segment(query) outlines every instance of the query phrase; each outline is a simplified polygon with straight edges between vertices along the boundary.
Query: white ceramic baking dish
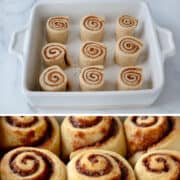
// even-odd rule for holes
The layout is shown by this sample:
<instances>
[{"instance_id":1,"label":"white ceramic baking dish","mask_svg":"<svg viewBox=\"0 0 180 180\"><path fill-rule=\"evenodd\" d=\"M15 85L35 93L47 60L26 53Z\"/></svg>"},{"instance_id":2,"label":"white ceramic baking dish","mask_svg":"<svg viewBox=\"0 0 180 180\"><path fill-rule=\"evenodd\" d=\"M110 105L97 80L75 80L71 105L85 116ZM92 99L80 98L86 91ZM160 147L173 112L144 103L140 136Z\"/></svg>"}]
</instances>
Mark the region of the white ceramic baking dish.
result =
<instances>
[{"instance_id":1,"label":"white ceramic baking dish","mask_svg":"<svg viewBox=\"0 0 180 180\"><path fill-rule=\"evenodd\" d=\"M70 110L69 111L77 109L106 109L116 107L134 107L151 105L158 97L164 85L164 60L175 53L175 47L172 34L170 31L157 25L153 20L147 4L143 1L139 0L130 1L130 0L80 0L62 0L55 2L43 2L36 4L32 11L29 23L19 31L14 33L10 44L9 51L17 56L23 62L23 91L27 98L29 104L39 109L44 108L53 110L57 113L61 113L61 108ZM44 43L44 36L45 23L48 17L55 15L63 15L70 16L71 20L70 38L67 46L70 50L71 55L77 60L78 59L80 42L79 37L79 21L83 16L89 14L95 14L105 16L107 21L107 27L106 31L114 31L114 29L116 18L122 14L129 14L138 17L142 24L143 28L143 32L140 37L145 43L148 50L148 55L146 60L141 62L145 72L145 84L142 90L134 91L117 91L112 88L107 91L93 92L82 92L77 89L79 88L74 86L74 91L60 92L43 92L38 89L38 76L42 69L42 64L40 60L40 52L41 48ZM78 84L77 81L79 71L75 63L76 68L72 69L70 77L72 83ZM112 50L113 41L112 42L105 38L105 43ZM109 73L107 79L115 79L114 73ZM24 33L24 41L21 37ZM109 56L112 56L111 51ZM110 77L111 74L114 77Z\"/></svg>"}]
</instances>

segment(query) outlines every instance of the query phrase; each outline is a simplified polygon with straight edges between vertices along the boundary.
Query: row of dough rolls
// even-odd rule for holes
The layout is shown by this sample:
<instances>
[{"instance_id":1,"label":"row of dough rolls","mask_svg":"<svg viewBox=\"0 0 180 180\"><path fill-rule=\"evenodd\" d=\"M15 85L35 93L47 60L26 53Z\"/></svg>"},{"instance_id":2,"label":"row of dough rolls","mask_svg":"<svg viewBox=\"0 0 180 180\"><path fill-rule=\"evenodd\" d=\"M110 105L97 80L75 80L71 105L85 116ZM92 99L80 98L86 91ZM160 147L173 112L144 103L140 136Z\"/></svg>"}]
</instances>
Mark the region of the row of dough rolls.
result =
<instances>
[{"instance_id":1,"label":"row of dough rolls","mask_svg":"<svg viewBox=\"0 0 180 180\"><path fill-rule=\"evenodd\" d=\"M106 53L106 48L103 44L97 43L101 41L104 35L104 18L97 16L84 16L80 23L80 29L81 39L85 42L82 46L80 53L80 64L82 67L90 65L103 65L104 63L107 52ZM136 18L128 15L124 15L119 17L116 24L116 33L117 41L115 53L115 60L118 65L124 66L135 65L138 59L143 47L143 42L139 39L133 36L139 22ZM49 18L46 25L48 37L50 44L51 49L48 51L48 47L46 45L43 49L43 59L47 65L58 64L63 68L65 67L68 61L68 55L65 59L65 61L62 60L64 54L62 52L60 57L60 50L65 49L66 53L68 52L64 46L57 43L64 43L65 40L62 41L62 38L67 39L67 35L69 26L69 22L68 17L62 16L57 16ZM45 52L53 52L51 54ZM50 55L50 58L47 56ZM66 33L66 35L63 34ZM59 51L56 50L59 49Z\"/></svg>"},{"instance_id":2,"label":"row of dough rolls","mask_svg":"<svg viewBox=\"0 0 180 180\"><path fill-rule=\"evenodd\" d=\"M63 91L67 90L68 80L67 76L63 70L69 63L69 56L67 50L63 45L56 43L49 43L43 47L42 52L42 56L44 60L49 67L44 69L40 76L39 81L42 90L49 91ZM106 57L107 52L106 51L106 47L100 43L90 41L83 44L80 51L80 63L83 68L82 68L80 76L80 86L82 90L86 90L92 91L99 90L103 90L104 82L104 69L103 65ZM118 75L117 86L119 90L133 90L141 88L143 83L143 71L141 67L135 66L127 66L129 67L124 67L120 69L120 71ZM89 79L89 87L84 87L84 79ZM93 87L95 83L98 87ZM83 75L88 75L87 77Z\"/></svg>"},{"instance_id":3,"label":"row of dough rolls","mask_svg":"<svg viewBox=\"0 0 180 180\"><path fill-rule=\"evenodd\" d=\"M48 43L44 45L41 51L41 58L46 67L40 74L39 79L39 81L40 89L44 91L66 91L68 87L68 79L66 74L64 71L64 69L71 65L71 58L70 56L67 47L63 44L66 44L68 39L69 29L70 25L69 24L69 17L67 16L55 16L48 18L48 19L46 23L46 39Z\"/></svg>"},{"instance_id":4,"label":"row of dough rolls","mask_svg":"<svg viewBox=\"0 0 180 180\"><path fill-rule=\"evenodd\" d=\"M101 16L91 15L87 16L84 16L80 21L80 36L82 41L93 41L100 42L103 40L105 28L105 18ZM64 44L67 42L70 25L69 24L70 18L67 16L55 16L48 18L48 19L46 23L47 41L50 42L58 42ZM117 18L115 31L116 37L117 40L122 37L127 35L132 36L134 35L135 31L139 25L140 23L138 19L132 16L128 15L123 15Z\"/></svg>"}]
</instances>

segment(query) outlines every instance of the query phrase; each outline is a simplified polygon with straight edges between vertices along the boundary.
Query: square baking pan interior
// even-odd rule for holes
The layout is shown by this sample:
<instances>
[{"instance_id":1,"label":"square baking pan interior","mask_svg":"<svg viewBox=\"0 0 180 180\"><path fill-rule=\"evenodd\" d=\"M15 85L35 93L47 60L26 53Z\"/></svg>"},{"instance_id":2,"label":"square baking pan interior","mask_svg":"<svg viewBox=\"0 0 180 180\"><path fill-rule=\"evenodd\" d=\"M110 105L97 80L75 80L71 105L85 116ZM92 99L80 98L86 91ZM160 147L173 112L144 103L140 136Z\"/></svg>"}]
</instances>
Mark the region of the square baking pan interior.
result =
<instances>
[{"instance_id":1,"label":"square baking pan interior","mask_svg":"<svg viewBox=\"0 0 180 180\"><path fill-rule=\"evenodd\" d=\"M91 1L81 0L73 1L67 0L69 1L47 2L37 4L33 9L31 14L30 21L27 26L17 33L14 34L14 37L25 32L25 38L22 53L18 52L16 43L11 43L10 51L18 55L23 62L23 90L27 98L29 104L38 108L59 108L59 107L76 109L77 108L89 108L96 109L119 107L146 106L152 104L158 97L164 85L164 61L166 57L174 53L175 49L171 32L156 25L153 21L148 7L146 3L142 1L125 1L117 0ZM48 17L54 16L57 15L70 16L70 27L69 38L67 43L67 47L72 58L72 66L65 70L69 80L70 88L67 92L45 92L40 90L39 85L39 76L44 67L40 57L42 47L46 42L45 25ZM80 70L79 63L79 51L81 43L79 33L79 23L81 18L86 15L97 15L105 17L105 33L104 42L108 49L107 59L105 66L105 82L106 80L104 91L90 92L81 92L79 86L79 74ZM145 47L137 65L143 66L144 83L141 90L129 91L117 91L116 86L117 74L120 68L121 67L114 63L113 56L116 42L114 32L115 34L115 25L117 17L125 14L132 15L139 19L141 26L135 35L144 41ZM19 38L13 37L13 42Z\"/></svg>"}]
</instances>

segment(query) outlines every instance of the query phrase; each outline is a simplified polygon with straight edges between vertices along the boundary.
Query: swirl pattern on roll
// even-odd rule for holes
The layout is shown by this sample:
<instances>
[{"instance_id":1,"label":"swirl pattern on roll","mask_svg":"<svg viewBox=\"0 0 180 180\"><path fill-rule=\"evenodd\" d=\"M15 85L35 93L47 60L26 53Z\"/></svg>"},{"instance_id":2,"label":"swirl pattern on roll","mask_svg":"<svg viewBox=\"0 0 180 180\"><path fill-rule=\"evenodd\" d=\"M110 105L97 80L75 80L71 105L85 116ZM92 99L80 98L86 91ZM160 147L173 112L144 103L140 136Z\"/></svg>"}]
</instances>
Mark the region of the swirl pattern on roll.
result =
<instances>
[{"instance_id":1,"label":"swirl pattern on roll","mask_svg":"<svg viewBox=\"0 0 180 180\"><path fill-rule=\"evenodd\" d=\"M90 90L88 91L102 90L104 83L104 67L102 66L88 66L90 67L86 67L81 70L80 77L80 83L81 89L84 91L86 91Z\"/></svg>"},{"instance_id":2,"label":"swirl pattern on roll","mask_svg":"<svg viewBox=\"0 0 180 180\"><path fill-rule=\"evenodd\" d=\"M131 16L127 15L124 15L120 17L119 20L119 24L122 26L127 28L128 27L136 27L138 23L138 20L135 18Z\"/></svg>"},{"instance_id":3,"label":"swirl pattern on roll","mask_svg":"<svg viewBox=\"0 0 180 180\"><path fill-rule=\"evenodd\" d=\"M83 70L82 76L84 80L84 82L85 80L87 84L94 84L92 85L96 84L95 85L100 83L103 79L103 74L102 72L103 68L92 67L88 67L84 72Z\"/></svg>"},{"instance_id":4,"label":"swirl pattern on roll","mask_svg":"<svg viewBox=\"0 0 180 180\"><path fill-rule=\"evenodd\" d=\"M119 48L122 52L130 54L134 54L138 52L142 46L142 42L141 42L133 37L126 37L122 38L119 42Z\"/></svg>"},{"instance_id":5,"label":"swirl pattern on roll","mask_svg":"<svg viewBox=\"0 0 180 180\"><path fill-rule=\"evenodd\" d=\"M104 24L102 20L103 19L98 18L100 17L94 16L88 16L84 18L83 24L85 28L91 31L97 31L101 30Z\"/></svg>"},{"instance_id":6,"label":"swirl pattern on roll","mask_svg":"<svg viewBox=\"0 0 180 180\"><path fill-rule=\"evenodd\" d=\"M40 85L42 89L42 90L47 91L65 91L67 87L67 77L63 70L58 66L56 65L52 65L54 66L51 66L45 69L41 74L39 79Z\"/></svg>"},{"instance_id":7,"label":"swirl pattern on roll","mask_svg":"<svg viewBox=\"0 0 180 180\"><path fill-rule=\"evenodd\" d=\"M170 180L179 180L180 178L180 154L178 151L162 150L157 150L148 153L142 156L138 161L135 167L135 170L137 177L138 180L142 180L146 179L149 180L158 178L160 180L165 180L163 179Z\"/></svg>"},{"instance_id":8,"label":"swirl pattern on roll","mask_svg":"<svg viewBox=\"0 0 180 180\"><path fill-rule=\"evenodd\" d=\"M138 19L135 18L135 17L127 15L124 15L122 16L117 19L116 28L116 38L117 40L122 37L125 36L133 36L136 28L137 28L137 27L139 23Z\"/></svg>"},{"instance_id":9,"label":"swirl pattern on roll","mask_svg":"<svg viewBox=\"0 0 180 180\"><path fill-rule=\"evenodd\" d=\"M124 125L127 139L128 146L129 156L132 160L132 162L138 158L141 154L141 153L149 150L160 149L165 149L180 150L180 147L177 142L178 137L180 137L180 123L176 118L164 117L145 117L141 116L143 117L128 117L126 120Z\"/></svg>"},{"instance_id":10,"label":"swirl pattern on roll","mask_svg":"<svg viewBox=\"0 0 180 180\"><path fill-rule=\"evenodd\" d=\"M72 157L73 156L75 155L77 151L87 148L98 148L107 150L111 150L121 154L124 155L126 154L126 145L125 141L124 132L121 122L117 117L101 117L74 116L69 116L71 117L66 117L63 122L61 127L62 137L63 155L65 159L72 153Z\"/></svg>"},{"instance_id":11,"label":"swirl pattern on roll","mask_svg":"<svg viewBox=\"0 0 180 180\"><path fill-rule=\"evenodd\" d=\"M95 16L86 16L84 17L83 17L80 23L80 31L81 39L84 41L95 41L99 42L102 41L104 33L104 19L103 17Z\"/></svg>"},{"instance_id":12,"label":"swirl pattern on roll","mask_svg":"<svg viewBox=\"0 0 180 180\"><path fill-rule=\"evenodd\" d=\"M20 117L16 116L9 116L5 118L5 120L9 125L20 128L26 128L32 126L38 122L40 120L36 117L28 117L18 116Z\"/></svg>"},{"instance_id":13,"label":"swirl pattern on roll","mask_svg":"<svg viewBox=\"0 0 180 180\"><path fill-rule=\"evenodd\" d=\"M85 44L83 48L83 52L87 57L92 58L96 58L103 55L105 56L105 49L103 45L102 47L102 44L95 42L89 42Z\"/></svg>"},{"instance_id":14,"label":"swirl pattern on roll","mask_svg":"<svg viewBox=\"0 0 180 180\"><path fill-rule=\"evenodd\" d=\"M47 44L43 47L41 52L43 60L47 66L57 65L64 69L66 66L70 65L70 58L67 50L65 46L59 43L49 43Z\"/></svg>"},{"instance_id":15,"label":"swirl pattern on roll","mask_svg":"<svg viewBox=\"0 0 180 180\"><path fill-rule=\"evenodd\" d=\"M68 20L69 21L68 17L58 16L54 17L49 18L48 23L49 25L52 29L61 30L67 29L69 25L69 24Z\"/></svg>"},{"instance_id":16,"label":"swirl pattern on roll","mask_svg":"<svg viewBox=\"0 0 180 180\"><path fill-rule=\"evenodd\" d=\"M64 44L66 43L68 39L69 25L69 17L63 16L53 16L55 17L50 17L47 21L46 25L47 37L47 41L50 42L56 42Z\"/></svg>"},{"instance_id":17,"label":"swirl pattern on roll","mask_svg":"<svg viewBox=\"0 0 180 180\"><path fill-rule=\"evenodd\" d=\"M121 69L118 77L118 89L121 90L129 90L140 89L142 85L143 81L142 67L141 69L141 67L133 66L129 67L131 66L127 67L125 67Z\"/></svg>"},{"instance_id":18,"label":"swirl pattern on roll","mask_svg":"<svg viewBox=\"0 0 180 180\"><path fill-rule=\"evenodd\" d=\"M0 168L1 170L1 179L3 180L7 179L12 180L29 180L27 179L36 180L51 180L49 179L56 180L60 180L58 179L65 180L66 178L66 170L64 165L58 158L58 157L49 151L36 148L25 147L21 147L13 150L7 153L3 158L1 162Z\"/></svg>"},{"instance_id":19,"label":"swirl pattern on roll","mask_svg":"<svg viewBox=\"0 0 180 180\"><path fill-rule=\"evenodd\" d=\"M96 42L90 41L88 41L84 43L81 48L80 53L80 63L81 67L97 65L104 65L104 63L107 53L107 49L104 45L104 44Z\"/></svg>"},{"instance_id":20,"label":"swirl pattern on roll","mask_svg":"<svg viewBox=\"0 0 180 180\"><path fill-rule=\"evenodd\" d=\"M57 120L55 118L51 117L30 117L32 116L24 117L13 116L9 117L2 117L0 121L0 134L3 140L1 142L0 148L5 152L14 148L21 146L32 146L47 149L57 154L59 154L60 148L60 134L59 136L60 131Z\"/></svg>"},{"instance_id":21,"label":"swirl pattern on roll","mask_svg":"<svg viewBox=\"0 0 180 180\"><path fill-rule=\"evenodd\" d=\"M116 63L123 66L130 66L135 65L137 60L139 57L143 47L143 43L140 39L130 36L122 36L118 41L116 46L115 57Z\"/></svg>"},{"instance_id":22,"label":"swirl pattern on roll","mask_svg":"<svg viewBox=\"0 0 180 180\"><path fill-rule=\"evenodd\" d=\"M67 166L69 180L75 180L80 179L83 177L84 180L89 179L91 178L95 180L102 179L107 180L111 179L126 180L135 180L135 176L133 171L132 169L126 160L118 154L110 151L98 150L86 150L81 152L71 159Z\"/></svg>"}]
</instances>

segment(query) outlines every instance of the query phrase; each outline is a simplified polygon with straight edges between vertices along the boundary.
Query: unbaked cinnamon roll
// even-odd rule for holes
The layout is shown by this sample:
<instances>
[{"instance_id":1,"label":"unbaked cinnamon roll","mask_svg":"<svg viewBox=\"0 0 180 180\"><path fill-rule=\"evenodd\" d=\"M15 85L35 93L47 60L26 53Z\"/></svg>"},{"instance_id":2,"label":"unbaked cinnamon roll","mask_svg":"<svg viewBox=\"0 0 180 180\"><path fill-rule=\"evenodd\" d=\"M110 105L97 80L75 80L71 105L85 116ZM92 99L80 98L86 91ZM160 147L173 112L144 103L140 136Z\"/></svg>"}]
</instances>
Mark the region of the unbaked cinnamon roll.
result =
<instances>
[{"instance_id":1,"label":"unbaked cinnamon roll","mask_svg":"<svg viewBox=\"0 0 180 180\"><path fill-rule=\"evenodd\" d=\"M104 21L105 21L103 17L97 16L85 16L80 22L80 30L81 40L84 41L95 41L99 42L103 40L104 32Z\"/></svg>"},{"instance_id":2,"label":"unbaked cinnamon roll","mask_svg":"<svg viewBox=\"0 0 180 180\"><path fill-rule=\"evenodd\" d=\"M69 116L71 117L66 117L63 122L61 127L62 137L62 152L64 159L67 159L69 156L73 151L75 156L76 152L86 148L87 149L102 149L114 151L122 155L126 155L126 144L124 134L124 130L121 122L119 118L115 117L95 117L75 116Z\"/></svg>"},{"instance_id":3,"label":"unbaked cinnamon roll","mask_svg":"<svg viewBox=\"0 0 180 180\"><path fill-rule=\"evenodd\" d=\"M79 77L80 81L80 86L82 91L96 91L103 90L104 84L105 83L104 76L104 67L99 65L100 66L91 66L85 67L82 69Z\"/></svg>"},{"instance_id":4,"label":"unbaked cinnamon roll","mask_svg":"<svg viewBox=\"0 0 180 180\"><path fill-rule=\"evenodd\" d=\"M54 117L30 117L32 116L25 117L13 116L11 117L1 117L0 122L0 135L1 139L0 148L1 150L5 151L21 146L32 146L47 149L57 154L61 153L60 152L60 130L59 125L57 121Z\"/></svg>"},{"instance_id":5,"label":"unbaked cinnamon roll","mask_svg":"<svg viewBox=\"0 0 180 180\"><path fill-rule=\"evenodd\" d=\"M133 66L127 66L129 67L125 67L121 68L120 73L118 75L118 80L117 82L118 86L118 90L134 90L141 89L143 82L143 71L141 67Z\"/></svg>"},{"instance_id":6,"label":"unbaked cinnamon roll","mask_svg":"<svg viewBox=\"0 0 180 180\"><path fill-rule=\"evenodd\" d=\"M47 91L66 91L68 82L67 76L64 72L59 66L55 65L51 66L43 70L43 71L40 75L39 82L42 90Z\"/></svg>"},{"instance_id":7,"label":"unbaked cinnamon roll","mask_svg":"<svg viewBox=\"0 0 180 180\"><path fill-rule=\"evenodd\" d=\"M134 32L138 24L138 19L135 18L135 17L127 15L124 15L122 16L117 19L116 26L116 36L117 40L122 37L124 36L128 36L126 35L130 36L134 35Z\"/></svg>"},{"instance_id":8,"label":"unbaked cinnamon roll","mask_svg":"<svg viewBox=\"0 0 180 180\"><path fill-rule=\"evenodd\" d=\"M167 149L176 150L180 151L180 146L179 142L180 136L180 119L173 117L155 117L143 116L141 117L128 117L125 121L124 125L127 139L129 160L133 164L135 164L137 160L143 153L150 150L163 149Z\"/></svg>"},{"instance_id":9,"label":"unbaked cinnamon roll","mask_svg":"<svg viewBox=\"0 0 180 180\"><path fill-rule=\"evenodd\" d=\"M120 38L117 43L115 53L115 59L116 63L122 66L132 66L136 64L137 60L139 57L143 47L143 43L140 39L130 36L124 36Z\"/></svg>"},{"instance_id":10,"label":"unbaked cinnamon roll","mask_svg":"<svg viewBox=\"0 0 180 180\"><path fill-rule=\"evenodd\" d=\"M1 180L66 180L66 170L65 165L61 162L59 158L51 152L50 151L36 148L26 147L21 147L10 151L6 154L5 155L1 161L0 166L1 176Z\"/></svg>"},{"instance_id":11,"label":"unbaked cinnamon roll","mask_svg":"<svg viewBox=\"0 0 180 180\"><path fill-rule=\"evenodd\" d=\"M46 25L47 33L47 41L50 42L56 42L64 44L66 43L68 39L69 25L69 17L65 16L53 16L55 17L50 17L47 21Z\"/></svg>"},{"instance_id":12,"label":"unbaked cinnamon roll","mask_svg":"<svg viewBox=\"0 0 180 180\"><path fill-rule=\"evenodd\" d=\"M69 163L68 162L67 169L68 179L71 180L123 180L134 180L136 179L133 171L131 167L128 163L123 157L118 154L114 152L102 150L85 150L73 157Z\"/></svg>"},{"instance_id":13,"label":"unbaked cinnamon roll","mask_svg":"<svg viewBox=\"0 0 180 180\"><path fill-rule=\"evenodd\" d=\"M68 66L70 65L70 57L66 47L63 45L59 43L49 43L47 44L42 48L41 55L44 62L47 66L57 65L61 67L63 69Z\"/></svg>"},{"instance_id":14,"label":"unbaked cinnamon roll","mask_svg":"<svg viewBox=\"0 0 180 180\"><path fill-rule=\"evenodd\" d=\"M82 45L82 46L80 50L80 66L83 67L97 65L104 65L104 64L106 57L107 53L107 49L104 44L98 42L88 41L86 42Z\"/></svg>"},{"instance_id":15,"label":"unbaked cinnamon roll","mask_svg":"<svg viewBox=\"0 0 180 180\"><path fill-rule=\"evenodd\" d=\"M143 155L138 161L135 167L135 171L137 178L137 180L156 180L154 179L161 180L179 180L180 178L180 153L179 151L165 150L155 150L157 151L152 151L148 153Z\"/></svg>"}]
</instances>

